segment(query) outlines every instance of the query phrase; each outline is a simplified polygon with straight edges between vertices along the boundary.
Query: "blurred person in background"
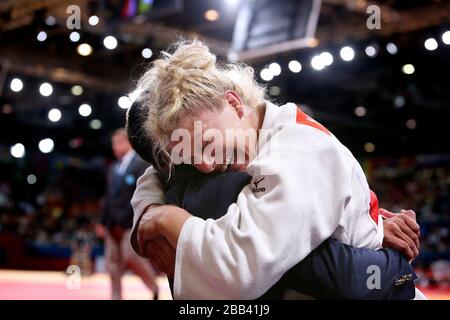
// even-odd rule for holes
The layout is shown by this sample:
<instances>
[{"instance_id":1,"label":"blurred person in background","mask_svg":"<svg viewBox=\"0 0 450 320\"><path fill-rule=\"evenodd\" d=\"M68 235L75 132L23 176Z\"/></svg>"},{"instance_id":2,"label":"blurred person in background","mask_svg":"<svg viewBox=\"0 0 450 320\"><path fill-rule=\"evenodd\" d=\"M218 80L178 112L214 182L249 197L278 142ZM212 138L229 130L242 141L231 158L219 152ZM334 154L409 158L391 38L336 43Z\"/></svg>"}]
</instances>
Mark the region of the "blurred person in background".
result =
<instances>
[{"instance_id":1,"label":"blurred person in background","mask_svg":"<svg viewBox=\"0 0 450 320\"><path fill-rule=\"evenodd\" d=\"M122 299L122 286L121 279L128 266L142 279L145 284L153 293L153 299L157 300L158 294L158 287L156 281L157 274L149 261L142 258L137 255L132 248L129 241L133 218L133 212L130 203L136 184L137 178L142 175L148 166L148 164L138 156L132 148L129 142L127 133L125 129L121 128L112 133L112 149L117 161L113 163L108 174L108 183L101 218L101 223L96 225L96 233L99 238L103 238L105 243L105 253L106 267L110 275L111 280L112 300L118 300Z\"/></svg>"}]
</instances>

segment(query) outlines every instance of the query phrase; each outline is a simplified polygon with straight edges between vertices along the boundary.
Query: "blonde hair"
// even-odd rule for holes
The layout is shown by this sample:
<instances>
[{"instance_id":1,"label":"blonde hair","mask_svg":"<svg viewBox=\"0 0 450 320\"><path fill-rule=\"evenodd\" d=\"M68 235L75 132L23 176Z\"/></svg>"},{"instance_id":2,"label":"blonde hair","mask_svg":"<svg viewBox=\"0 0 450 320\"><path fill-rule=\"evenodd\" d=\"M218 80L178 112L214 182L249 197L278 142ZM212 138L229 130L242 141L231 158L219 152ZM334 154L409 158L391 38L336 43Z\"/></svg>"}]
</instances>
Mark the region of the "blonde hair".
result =
<instances>
[{"instance_id":1,"label":"blonde hair","mask_svg":"<svg viewBox=\"0 0 450 320\"><path fill-rule=\"evenodd\" d=\"M163 152L163 158L171 164L170 156L165 149L170 139L171 132L184 120L191 118L203 110L220 111L224 106L224 95L227 90L233 90L239 95L245 105L256 108L264 103L265 88L256 83L254 76L254 71L251 67L241 64L229 64L221 67L216 64L216 56L210 52L208 47L198 40L180 41L173 45L172 53L162 52L163 57L153 62L153 66L145 72L138 82L137 87L141 92L138 101L143 107L144 112L148 112L145 130L154 143L153 152L155 159L160 159ZM167 163L162 166L159 162L158 168L167 167Z\"/></svg>"}]
</instances>

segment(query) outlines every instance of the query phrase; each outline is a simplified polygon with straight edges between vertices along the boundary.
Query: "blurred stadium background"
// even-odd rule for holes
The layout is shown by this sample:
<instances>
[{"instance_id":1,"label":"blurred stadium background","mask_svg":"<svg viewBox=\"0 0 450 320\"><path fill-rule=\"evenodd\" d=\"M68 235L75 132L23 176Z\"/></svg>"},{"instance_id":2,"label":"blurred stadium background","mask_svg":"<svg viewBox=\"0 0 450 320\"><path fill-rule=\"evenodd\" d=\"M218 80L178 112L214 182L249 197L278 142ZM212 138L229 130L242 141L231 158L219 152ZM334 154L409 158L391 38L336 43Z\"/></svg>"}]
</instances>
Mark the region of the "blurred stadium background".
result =
<instances>
[{"instance_id":1,"label":"blurred stadium background","mask_svg":"<svg viewBox=\"0 0 450 320\"><path fill-rule=\"evenodd\" d=\"M198 38L206 42L218 56L220 62L243 60L254 67L259 81L267 86L270 98L279 103L295 102L331 130L359 159L383 207L395 212L406 207L416 210L421 227L421 255L413 262L420 277L419 285L430 298L450 299L450 145L448 138L450 111L450 2L442 0L357 0L289 1L209 0L2 0L0 7L0 299L108 299L108 283L104 268L102 242L94 236L94 224L98 219L105 186L106 170L113 159L110 149L110 135L115 129L124 125L124 117L130 102L126 95L146 66L172 41L181 36ZM149 293L132 274L126 276L125 299L148 299ZM82 289L69 291L66 286L66 268L71 264L79 264L83 271ZM381 9L381 29L371 29L365 24L372 13L366 10L371 4ZM78 5L81 21L80 29L69 29L70 20L76 12L71 5ZM163 299L171 297L165 278L160 278Z\"/></svg>"}]
</instances>

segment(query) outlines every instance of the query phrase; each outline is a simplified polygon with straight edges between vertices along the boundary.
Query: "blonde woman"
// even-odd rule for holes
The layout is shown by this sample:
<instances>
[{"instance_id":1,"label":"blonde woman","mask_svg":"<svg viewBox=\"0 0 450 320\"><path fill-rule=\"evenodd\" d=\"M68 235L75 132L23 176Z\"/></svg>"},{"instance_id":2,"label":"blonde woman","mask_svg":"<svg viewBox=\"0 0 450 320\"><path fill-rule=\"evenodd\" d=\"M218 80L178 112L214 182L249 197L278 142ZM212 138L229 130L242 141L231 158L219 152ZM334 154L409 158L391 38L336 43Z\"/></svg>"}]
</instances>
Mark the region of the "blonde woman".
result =
<instances>
[{"instance_id":1,"label":"blonde woman","mask_svg":"<svg viewBox=\"0 0 450 320\"><path fill-rule=\"evenodd\" d=\"M376 197L370 190L361 167L348 149L322 125L307 116L293 103L279 107L264 99L265 91L255 82L251 68L236 65L219 67L213 54L199 41L177 44L173 53L155 61L153 67L146 72L138 84L140 92L139 103L145 106L148 118L144 129L152 141L156 142L155 154L161 168L170 169L172 164L182 162L191 164L202 172L245 171L252 177L251 183L242 190L235 204L230 205L226 214L218 220L203 220L178 207L164 205L164 194L155 170L151 168L138 180L137 188L132 200L135 216L131 242L136 251L143 256L153 256L159 249L166 251L164 238L176 251L174 297L180 299L253 299L259 297L278 281L285 272L304 258L330 236L350 246L379 249L383 242L383 221L379 216ZM418 255L417 230L412 230L406 223L399 238L404 240L405 250L411 259ZM246 139L237 144L241 133L246 133Z\"/></svg>"}]
</instances>

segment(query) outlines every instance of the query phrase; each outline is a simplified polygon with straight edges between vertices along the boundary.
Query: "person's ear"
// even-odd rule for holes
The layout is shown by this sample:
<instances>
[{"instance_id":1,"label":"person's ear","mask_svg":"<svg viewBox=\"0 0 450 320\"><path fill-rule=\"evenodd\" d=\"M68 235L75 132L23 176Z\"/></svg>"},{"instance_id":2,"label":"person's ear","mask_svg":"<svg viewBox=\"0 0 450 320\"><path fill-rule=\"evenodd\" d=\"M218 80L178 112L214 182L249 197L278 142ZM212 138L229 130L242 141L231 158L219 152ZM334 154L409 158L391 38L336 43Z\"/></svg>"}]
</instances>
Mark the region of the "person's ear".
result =
<instances>
[{"instance_id":1,"label":"person's ear","mask_svg":"<svg viewBox=\"0 0 450 320\"><path fill-rule=\"evenodd\" d=\"M229 106L233 107L238 115L239 118L242 118L244 115L244 106L240 97L236 92L231 90L227 90L224 97Z\"/></svg>"}]
</instances>

